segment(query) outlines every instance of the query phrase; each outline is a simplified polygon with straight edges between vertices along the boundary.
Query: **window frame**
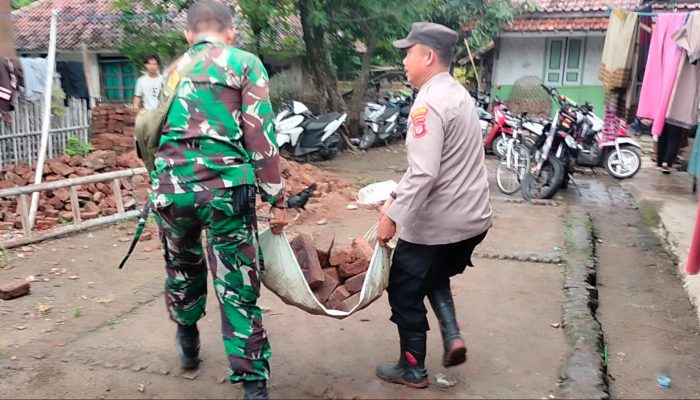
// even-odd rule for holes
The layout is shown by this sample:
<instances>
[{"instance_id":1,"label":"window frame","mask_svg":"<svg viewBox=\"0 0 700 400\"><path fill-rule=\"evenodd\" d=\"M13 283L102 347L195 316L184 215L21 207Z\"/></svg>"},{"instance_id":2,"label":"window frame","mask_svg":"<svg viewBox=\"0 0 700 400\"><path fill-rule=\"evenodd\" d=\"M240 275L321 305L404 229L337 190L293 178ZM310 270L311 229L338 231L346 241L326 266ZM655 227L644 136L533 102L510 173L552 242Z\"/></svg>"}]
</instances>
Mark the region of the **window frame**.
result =
<instances>
[{"instance_id":1,"label":"window frame","mask_svg":"<svg viewBox=\"0 0 700 400\"><path fill-rule=\"evenodd\" d=\"M543 80L547 85L562 86L581 86L583 79L585 58L586 42L586 37L556 37L554 38L548 38L546 42L545 68L544 73ZM559 59L558 67L552 67L554 44L560 44L559 49ZM578 58L578 62L576 66L569 65L573 58L572 50L578 43L578 51L576 55ZM567 80L569 74L576 74L576 80ZM558 79L550 79L555 73Z\"/></svg>"},{"instance_id":2,"label":"window frame","mask_svg":"<svg viewBox=\"0 0 700 400\"><path fill-rule=\"evenodd\" d=\"M98 62L100 75L101 89L101 97L107 102L122 102L126 103L132 101L134 96L136 80L139 78L139 71L133 67L128 59L121 57L115 57L113 58L101 58ZM115 72L107 71L106 67L113 64L117 68ZM108 78L117 80L117 85L112 85L108 84ZM132 80L134 85L126 85L124 81L128 79ZM117 91L119 97L109 96L112 91Z\"/></svg>"}]
</instances>

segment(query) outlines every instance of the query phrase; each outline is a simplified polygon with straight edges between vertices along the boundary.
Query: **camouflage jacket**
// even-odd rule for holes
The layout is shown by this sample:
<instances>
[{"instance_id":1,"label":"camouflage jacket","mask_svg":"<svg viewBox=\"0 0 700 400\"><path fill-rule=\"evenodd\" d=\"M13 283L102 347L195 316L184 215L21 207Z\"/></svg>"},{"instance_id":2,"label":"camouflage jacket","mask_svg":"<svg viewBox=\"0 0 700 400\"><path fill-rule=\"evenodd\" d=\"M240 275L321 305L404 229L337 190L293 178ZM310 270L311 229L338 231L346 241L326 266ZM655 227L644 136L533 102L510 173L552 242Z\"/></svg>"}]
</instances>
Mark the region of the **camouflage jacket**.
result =
<instances>
[{"instance_id":1,"label":"camouflage jacket","mask_svg":"<svg viewBox=\"0 0 700 400\"><path fill-rule=\"evenodd\" d=\"M197 64L189 75L182 77L164 126L155 162L156 169L152 173L154 194L170 194L228 188L248 184L256 184L263 201L274 203L282 199L283 191L278 163L279 154L273 127L273 111L269 100L268 75L261 61L251 54L213 39L202 37L170 69L182 70L190 61L192 56L201 51L209 51L204 60Z\"/></svg>"}]
</instances>

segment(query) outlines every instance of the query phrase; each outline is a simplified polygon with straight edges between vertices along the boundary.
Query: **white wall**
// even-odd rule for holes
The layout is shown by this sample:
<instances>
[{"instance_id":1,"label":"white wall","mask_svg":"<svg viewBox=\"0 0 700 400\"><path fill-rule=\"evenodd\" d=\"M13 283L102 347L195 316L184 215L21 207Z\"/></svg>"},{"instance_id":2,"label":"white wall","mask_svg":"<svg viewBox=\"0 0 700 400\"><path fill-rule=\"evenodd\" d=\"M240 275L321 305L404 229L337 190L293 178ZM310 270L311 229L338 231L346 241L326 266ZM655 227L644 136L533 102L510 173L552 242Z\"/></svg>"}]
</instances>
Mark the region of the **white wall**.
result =
<instances>
[{"instance_id":1,"label":"white wall","mask_svg":"<svg viewBox=\"0 0 700 400\"><path fill-rule=\"evenodd\" d=\"M542 78L544 70L546 53L546 45L547 37L543 36L535 37L517 37L508 36L500 38L500 48L498 52L499 58L495 61L494 72L494 85L513 85L520 77L533 75ZM587 36L586 41L584 72L582 85L601 85L598 74L605 37L601 36Z\"/></svg>"},{"instance_id":2,"label":"white wall","mask_svg":"<svg viewBox=\"0 0 700 400\"><path fill-rule=\"evenodd\" d=\"M604 45L605 37L601 36L597 37L587 37L584 70L582 85L593 85L597 86L603 83L598 79L600 63L601 65L603 47Z\"/></svg>"},{"instance_id":3,"label":"white wall","mask_svg":"<svg viewBox=\"0 0 700 400\"><path fill-rule=\"evenodd\" d=\"M494 66L494 76L493 81L494 85L513 85L516 81L524 76L537 76L541 78L544 70L546 39L545 37L505 37L500 39L497 59Z\"/></svg>"}]
</instances>

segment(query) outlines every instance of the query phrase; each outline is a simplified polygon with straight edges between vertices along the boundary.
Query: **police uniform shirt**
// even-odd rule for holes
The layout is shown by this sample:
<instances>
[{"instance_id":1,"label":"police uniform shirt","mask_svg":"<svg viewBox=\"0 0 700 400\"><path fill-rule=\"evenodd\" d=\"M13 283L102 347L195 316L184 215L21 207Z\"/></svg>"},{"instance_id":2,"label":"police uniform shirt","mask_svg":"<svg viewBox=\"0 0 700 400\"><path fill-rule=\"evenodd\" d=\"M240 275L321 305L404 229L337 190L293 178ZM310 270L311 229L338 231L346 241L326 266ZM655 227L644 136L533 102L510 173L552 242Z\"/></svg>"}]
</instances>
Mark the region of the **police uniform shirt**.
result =
<instances>
[{"instance_id":1,"label":"police uniform shirt","mask_svg":"<svg viewBox=\"0 0 700 400\"><path fill-rule=\"evenodd\" d=\"M396 189L397 198L388 210L388 216L401 227L400 239L412 243L430 245L456 243L480 235L492 226L492 212L489 199L489 187L480 127L475 107L466 89L452 78L449 73L445 72L434 76L421 88L411 110L407 137L408 169Z\"/></svg>"}]
</instances>

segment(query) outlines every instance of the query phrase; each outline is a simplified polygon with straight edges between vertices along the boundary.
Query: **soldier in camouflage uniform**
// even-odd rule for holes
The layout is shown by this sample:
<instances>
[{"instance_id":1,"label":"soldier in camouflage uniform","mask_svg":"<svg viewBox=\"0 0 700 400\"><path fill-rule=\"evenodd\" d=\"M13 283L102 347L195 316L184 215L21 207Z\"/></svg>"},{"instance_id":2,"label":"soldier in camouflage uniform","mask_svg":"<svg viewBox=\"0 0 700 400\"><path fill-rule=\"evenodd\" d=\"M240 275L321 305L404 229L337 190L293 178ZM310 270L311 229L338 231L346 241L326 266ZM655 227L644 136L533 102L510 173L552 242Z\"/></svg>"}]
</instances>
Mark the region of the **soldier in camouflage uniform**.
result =
<instances>
[{"instance_id":1,"label":"soldier in camouflage uniform","mask_svg":"<svg viewBox=\"0 0 700 400\"><path fill-rule=\"evenodd\" d=\"M192 48L170 68L170 76L185 68L197 53L208 52L187 76L182 76L165 124L151 177L153 184L152 199L157 218L166 264L166 303L171 319L178 324L176 340L181 366L186 369L195 369L199 363L199 338L196 322L204 316L207 292L207 260L211 269L221 312L223 341L230 365L229 379L233 382L244 382L247 398L267 398L266 382L269 378L270 347L262 322L262 313L256 303L260 290L260 274L263 263L256 236L257 228L255 209L256 191L271 205L273 233L279 234L286 223L282 186L278 163L278 151L272 125L273 112L269 100L266 71L258 58L232 46L234 34L229 8L215 0L199 0L188 10L188 30L185 34ZM207 259L201 242L201 230L206 229Z\"/></svg>"}]
</instances>

